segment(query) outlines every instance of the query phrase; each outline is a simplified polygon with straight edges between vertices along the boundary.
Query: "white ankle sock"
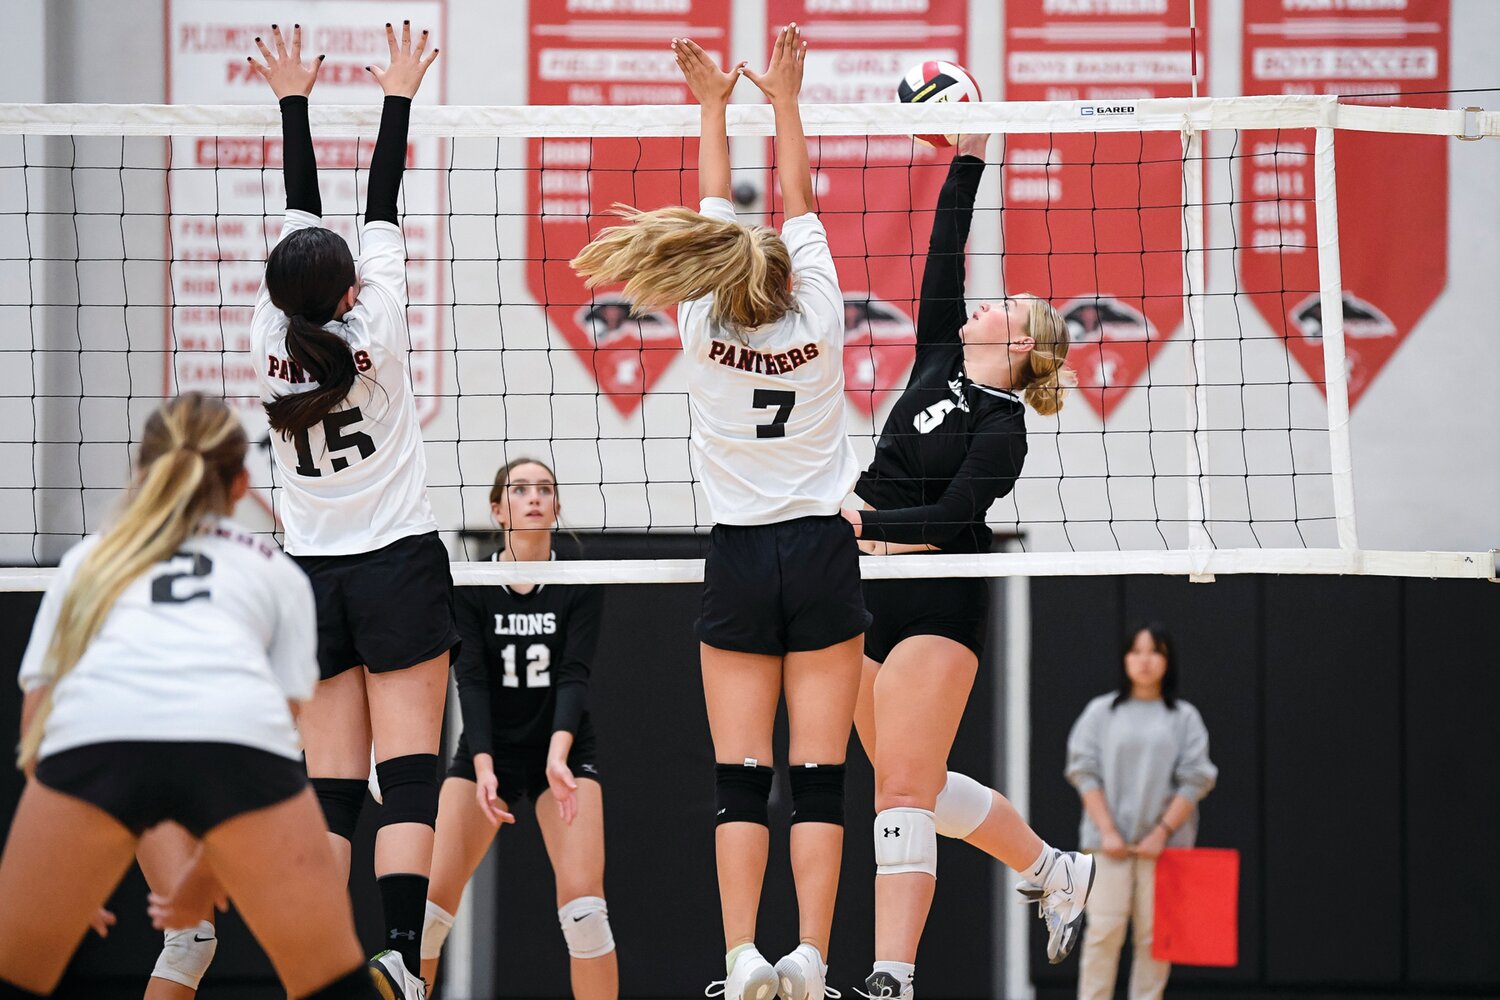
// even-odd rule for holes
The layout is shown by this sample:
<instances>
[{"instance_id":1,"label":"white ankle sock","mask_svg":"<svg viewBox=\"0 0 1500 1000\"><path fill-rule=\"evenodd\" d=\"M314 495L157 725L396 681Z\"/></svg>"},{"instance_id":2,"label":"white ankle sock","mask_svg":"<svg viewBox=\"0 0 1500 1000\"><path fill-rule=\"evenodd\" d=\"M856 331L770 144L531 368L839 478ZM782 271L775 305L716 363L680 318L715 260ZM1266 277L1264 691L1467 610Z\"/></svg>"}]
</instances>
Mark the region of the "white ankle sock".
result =
<instances>
[{"instance_id":1,"label":"white ankle sock","mask_svg":"<svg viewBox=\"0 0 1500 1000\"><path fill-rule=\"evenodd\" d=\"M1045 886L1047 877L1054 862L1055 852L1044 840L1040 855L1021 873L1031 882L1040 886Z\"/></svg>"},{"instance_id":2,"label":"white ankle sock","mask_svg":"<svg viewBox=\"0 0 1500 1000\"><path fill-rule=\"evenodd\" d=\"M876 961L873 965L872 973L885 972L895 977L903 986L908 984L913 980L915 966L911 963L884 961Z\"/></svg>"}]
</instances>

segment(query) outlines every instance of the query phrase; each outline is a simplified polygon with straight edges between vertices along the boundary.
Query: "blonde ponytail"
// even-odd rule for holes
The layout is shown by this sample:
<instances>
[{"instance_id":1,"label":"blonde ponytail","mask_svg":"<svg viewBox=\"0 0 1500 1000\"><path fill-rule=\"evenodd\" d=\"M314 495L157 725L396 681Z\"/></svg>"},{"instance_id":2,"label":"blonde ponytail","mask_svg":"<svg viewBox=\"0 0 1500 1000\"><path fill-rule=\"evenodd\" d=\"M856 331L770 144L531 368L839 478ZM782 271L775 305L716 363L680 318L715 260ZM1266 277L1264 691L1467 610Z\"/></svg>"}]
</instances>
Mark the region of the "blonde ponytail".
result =
<instances>
[{"instance_id":1,"label":"blonde ponytail","mask_svg":"<svg viewBox=\"0 0 1500 1000\"><path fill-rule=\"evenodd\" d=\"M1067 325L1060 312L1040 297L1032 297L1027 320L1026 334L1034 340L1036 346L1029 352L1026 372L1028 379L1021 387L1025 403L1041 416L1053 416L1062 409L1067 390L1077 384L1076 373L1065 364L1070 342Z\"/></svg>"},{"instance_id":2,"label":"blonde ponytail","mask_svg":"<svg viewBox=\"0 0 1500 1000\"><path fill-rule=\"evenodd\" d=\"M122 592L153 565L170 556L209 514L228 513L232 481L242 468L249 443L239 422L223 402L192 392L163 404L147 421L140 450L140 476L117 522L100 536L98 543L80 564L63 599L44 665L50 689L23 737L17 765L25 768L34 758L43 736L56 686L79 661Z\"/></svg>"},{"instance_id":3,"label":"blonde ponytail","mask_svg":"<svg viewBox=\"0 0 1500 1000\"><path fill-rule=\"evenodd\" d=\"M681 206L645 211L617 204L614 210L625 219L624 224L605 229L570 262L576 272L587 279L587 287L623 283L623 295L632 305L632 315L640 315L711 295L710 318L715 325L741 335L781 318L796 307L791 291L791 256L775 230L712 218Z\"/></svg>"}]
</instances>

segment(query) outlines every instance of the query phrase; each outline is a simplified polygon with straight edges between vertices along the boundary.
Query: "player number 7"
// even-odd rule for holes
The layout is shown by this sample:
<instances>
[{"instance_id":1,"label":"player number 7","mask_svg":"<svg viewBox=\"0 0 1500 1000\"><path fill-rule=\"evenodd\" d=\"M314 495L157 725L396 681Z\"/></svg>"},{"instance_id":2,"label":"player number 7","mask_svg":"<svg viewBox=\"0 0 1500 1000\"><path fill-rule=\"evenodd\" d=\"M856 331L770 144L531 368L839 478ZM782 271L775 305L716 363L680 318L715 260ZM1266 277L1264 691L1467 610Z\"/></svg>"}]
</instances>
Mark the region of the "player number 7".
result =
<instances>
[{"instance_id":1,"label":"player number 7","mask_svg":"<svg viewBox=\"0 0 1500 1000\"><path fill-rule=\"evenodd\" d=\"M785 436L785 426L796 401L795 392L788 390L756 389L753 396L753 405L756 410L775 406L777 409L770 424L757 426L757 438L776 438Z\"/></svg>"}]
</instances>

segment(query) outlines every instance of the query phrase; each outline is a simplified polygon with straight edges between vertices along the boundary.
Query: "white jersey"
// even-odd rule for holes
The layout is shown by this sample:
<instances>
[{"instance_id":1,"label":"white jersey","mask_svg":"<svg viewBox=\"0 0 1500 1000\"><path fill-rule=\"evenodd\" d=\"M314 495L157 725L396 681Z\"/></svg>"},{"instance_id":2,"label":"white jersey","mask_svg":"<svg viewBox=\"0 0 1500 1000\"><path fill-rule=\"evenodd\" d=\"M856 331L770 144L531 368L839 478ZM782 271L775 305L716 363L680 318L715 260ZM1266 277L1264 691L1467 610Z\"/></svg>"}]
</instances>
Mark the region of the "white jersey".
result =
<instances>
[{"instance_id":1,"label":"white jersey","mask_svg":"<svg viewBox=\"0 0 1500 1000\"><path fill-rule=\"evenodd\" d=\"M361 230L362 254L356 264L360 287L355 305L343 317L324 326L349 343L360 376L346 399L306 433L287 438L275 431L270 433L286 551L294 555L345 555L373 551L402 538L438 530L427 498L425 453L407 370L406 259L400 228L388 222L369 222ZM264 402L317 387L286 352L287 317L272 304L263 282L252 320L252 350ZM306 212L288 211L281 238L298 229L321 225L321 219Z\"/></svg>"},{"instance_id":2,"label":"white jersey","mask_svg":"<svg viewBox=\"0 0 1500 1000\"><path fill-rule=\"evenodd\" d=\"M692 456L715 522L736 525L772 524L803 516L836 514L859 474L856 457L846 431L843 359L844 305L825 230L816 215L810 213L785 221L781 236L791 254L796 310L742 338L715 325L710 317L711 297L680 304L679 323L688 371ZM737 221L732 204L722 198L705 198L699 211L712 218Z\"/></svg>"},{"instance_id":3,"label":"white jersey","mask_svg":"<svg viewBox=\"0 0 1500 1000\"><path fill-rule=\"evenodd\" d=\"M76 665L56 685L39 757L81 746L113 741L177 741L235 743L297 760L301 749L288 702L310 700L318 679L314 598L306 576L287 555L229 520L218 520L184 542L179 551L130 583L107 614L102 626ZM49 683L45 661L65 592L98 536L90 536L67 553L41 604L18 675L23 690L30 691Z\"/></svg>"}]
</instances>

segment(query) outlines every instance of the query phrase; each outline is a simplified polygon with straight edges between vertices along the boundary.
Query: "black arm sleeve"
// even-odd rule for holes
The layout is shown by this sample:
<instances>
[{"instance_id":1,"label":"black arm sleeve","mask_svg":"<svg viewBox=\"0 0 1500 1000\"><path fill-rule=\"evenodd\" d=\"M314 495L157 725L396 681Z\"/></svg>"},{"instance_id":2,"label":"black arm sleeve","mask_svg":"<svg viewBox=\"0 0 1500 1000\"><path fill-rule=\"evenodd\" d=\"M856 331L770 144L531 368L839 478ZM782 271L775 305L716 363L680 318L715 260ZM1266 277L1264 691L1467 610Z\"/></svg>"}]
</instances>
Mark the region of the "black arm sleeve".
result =
<instances>
[{"instance_id":1,"label":"black arm sleeve","mask_svg":"<svg viewBox=\"0 0 1500 1000\"><path fill-rule=\"evenodd\" d=\"M473 589L455 589L454 596L455 621L462 643L455 669L465 739L472 754L493 753L493 735L490 676L485 659L485 627L486 613L479 598Z\"/></svg>"},{"instance_id":2,"label":"black arm sleeve","mask_svg":"<svg viewBox=\"0 0 1500 1000\"><path fill-rule=\"evenodd\" d=\"M372 157L369 175L365 223L380 221L396 224L399 191L405 164L411 99L405 97L387 96L384 101L379 131Z\"/></svg>"},{"instance_id":3,"label":"black arm sleeve","mask_svg":"<svg viewBox=\"0 0 1500 1000\"><path fill-rule=\"evenodd\" d=\"M1018 426L1013 418L1002 417L987 421L977 429L964 460L941 497L933 505L861 511L861 538L886 542L942 546L966 528L982 522L993 502L1011 491L1020 474L1027 449L1024 426Z\"/></svg>"},{"instance_id":4,"label":"black arm sleeve","mask_svg":"<svg viewBox=\"0 0 1500 1000\"><path fill-rule=\"evenodd\" d=\"M590 665L597 649L603 605L602 588L595 586L578 587L578 597L569 613L563 657L553 673L556 696L552 731L567 731L575 734L587 705Z\"/></svg>"},{"instance_id":5,"label":"black arm sleeve","mask_svg":"<svg viewBox=\"0 0 1500 1000\"><path fill-rule=\"evenodd\" d=\"M967 317L964 296L965 276L965 248L970 230L977 191L985 166L984 160L969 156L955 156L939 195L923 277L917 328L918 345L958 344L958 332Z\"/></svg>"},{"instance_id":6,"label":"black arm sleeve","mask_svg":"<svg viewBox=\"0 0 1500 1000\"><path fill-rule=\"evenodd\" d=\"M286 96L279 101L283 130L283 171L288 211L297 210L321 217L322 210L315 155L311 137L308 113L308 98L304 96Z\"/></svg>"}]
</instances>

